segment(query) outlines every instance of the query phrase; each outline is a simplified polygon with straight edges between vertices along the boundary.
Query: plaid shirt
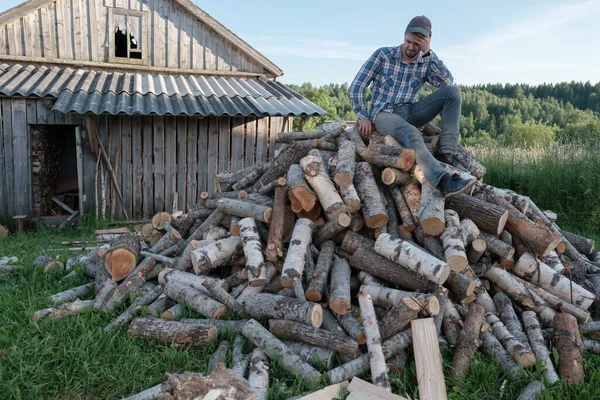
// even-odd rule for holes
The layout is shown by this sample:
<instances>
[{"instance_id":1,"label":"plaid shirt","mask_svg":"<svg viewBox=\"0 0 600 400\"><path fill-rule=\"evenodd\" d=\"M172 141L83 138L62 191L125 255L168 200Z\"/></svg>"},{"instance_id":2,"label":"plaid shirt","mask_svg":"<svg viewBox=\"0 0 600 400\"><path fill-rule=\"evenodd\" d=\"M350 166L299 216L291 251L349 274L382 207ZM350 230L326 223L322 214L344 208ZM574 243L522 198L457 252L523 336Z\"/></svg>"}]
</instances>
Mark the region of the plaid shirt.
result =
<instances>
[{"instance_id":1,"label":"plaid shirt","mask_svg":"<svg viewBox=\"0 0 600 400\"><path fill-rule=\"evenodd\" d=\"M397 105L416 102L418 93L425 81L436 87L441 87L453 84L453 78L450 72L440 59L431 50L426 57L421 51L414 61L408 64L402 61L401 54L401 46L396 47L384 47L377 50L363 65L349 88L351 101L358 118L374 120L378 112L383 111L391 112ZM364 97L365 89L372 82L373 96L369 113Z\"/></svg>"}]
</instances>

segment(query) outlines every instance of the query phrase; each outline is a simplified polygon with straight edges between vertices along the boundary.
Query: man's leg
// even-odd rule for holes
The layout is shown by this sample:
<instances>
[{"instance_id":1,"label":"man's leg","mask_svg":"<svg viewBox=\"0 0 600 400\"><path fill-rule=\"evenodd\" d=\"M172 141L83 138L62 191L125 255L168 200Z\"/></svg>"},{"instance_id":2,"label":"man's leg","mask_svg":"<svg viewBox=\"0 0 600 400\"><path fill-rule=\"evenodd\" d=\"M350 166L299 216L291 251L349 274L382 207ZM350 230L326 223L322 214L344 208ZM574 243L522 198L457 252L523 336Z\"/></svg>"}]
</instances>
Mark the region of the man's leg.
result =
<instances>
[{"instance_id":1,"label":"man's leg","mask_svg":"<svg viewBox=\"0 0 600 400\"><path fill-rule=\"evenodd\" d=\"M438 186L440 180L447 172L432 155L427 148L425 144L421 132L413 125L412 125L399 115L393 113L383 112L379 112L374 120L376 130L381 133L387 135L391 135L408 148L415 150L416 154L416 162L420 165L427 180L434 186Z\"/></svg>"},{"instance_id":2,"label":"man's leg","mask_svg":"<svg viewBox=\"0 0 600 400\"><path fill-rule=\"evenodd\" d=\"M439 142L438 153L454 155L457 150L462 99L460 89L456 86L445 86L420 100L414 104L407 119L412 124L418 127L422 126L429 122L439 114L441 114L441 130Z\"/></svg>"}]
</instances>

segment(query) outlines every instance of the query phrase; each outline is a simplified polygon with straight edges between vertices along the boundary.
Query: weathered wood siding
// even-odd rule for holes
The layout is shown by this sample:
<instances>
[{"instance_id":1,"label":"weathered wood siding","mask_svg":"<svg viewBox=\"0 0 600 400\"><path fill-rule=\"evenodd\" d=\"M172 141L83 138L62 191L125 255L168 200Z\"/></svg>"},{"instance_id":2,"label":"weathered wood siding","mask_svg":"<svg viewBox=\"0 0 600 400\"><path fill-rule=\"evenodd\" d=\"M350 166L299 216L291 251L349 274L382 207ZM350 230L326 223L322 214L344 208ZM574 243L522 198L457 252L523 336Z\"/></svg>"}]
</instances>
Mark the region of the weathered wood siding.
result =
<instances>
[{"instance_id":1,"label":"weathered wood siding","mask_svg":"<svg viewBox=\"0 0 600 400\"><path fill-rule=\"evenodd\" d=\"M235 71L263 73L263 69L258 63L235 46L215 32L175 2L167 0L57 0L49 4L0 27L0 54L7 55L40 57L55 59L109 62L109 51L110 35L115 33L109 31L109 8L143 11L146 17L149 46L146 65L182 69Z\"/></svg>"},{"instance_id":2,"label":"weathered wood siding","mask_svg":"<svg viewBox=\"0 0 600 400\"><path fill-rule=\"evenodd\" d=\"M173 211L175 201L179 210L186 211L195 205L202 191L216 192L216 173L244 168L255 163L272 159L276 149L275 140L277 133L291 130L291 117L267 117L258 119L254 117L217 117L203 118L197 117L119 116L101 115L96 118L99 133L116 175L130 218L149 217L161 210ZM32 193L31 138L30 125L73 125L82 127L84 200L85 211L95 214L98 202L100 215L119 218L124 216L109 174L98 161L98 155L92 152L88 133L80 115L74 114L67 115L46 109L40 99L2 98L0 102L0 215L29 214L33 208Z\"/></svg>"}]
</instances>

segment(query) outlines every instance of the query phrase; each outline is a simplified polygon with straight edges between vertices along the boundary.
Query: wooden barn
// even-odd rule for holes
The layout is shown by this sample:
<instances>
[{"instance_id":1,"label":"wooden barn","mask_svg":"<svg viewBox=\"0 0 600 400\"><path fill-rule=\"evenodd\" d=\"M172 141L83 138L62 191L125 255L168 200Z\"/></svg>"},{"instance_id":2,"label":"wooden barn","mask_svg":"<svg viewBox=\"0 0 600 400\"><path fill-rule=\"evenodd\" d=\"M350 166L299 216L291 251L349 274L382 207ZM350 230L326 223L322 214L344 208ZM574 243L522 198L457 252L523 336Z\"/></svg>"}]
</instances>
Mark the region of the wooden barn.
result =
<instances>
[{"instance_id":1,"label":"wooden barn","mask_svg":"<svg viewBox=\"0 0 600 400\"><path fill-rule=\"evenodd\" d=\"M202 191L216 191L215 173L243 168L272 158L276 150L275 138L279 132L290 131L293 118L321 115L326 112L277 81L283 73L281 69L189 0L30 0L0 15L0 216L26 215L32 217L52 214L61 209L52 199L57 198L76 210L117 218L148 217L159 211L186 210L196 204ZM121 192L124 205L120 202L117 189Z\"/></svg>"}]
</instances>

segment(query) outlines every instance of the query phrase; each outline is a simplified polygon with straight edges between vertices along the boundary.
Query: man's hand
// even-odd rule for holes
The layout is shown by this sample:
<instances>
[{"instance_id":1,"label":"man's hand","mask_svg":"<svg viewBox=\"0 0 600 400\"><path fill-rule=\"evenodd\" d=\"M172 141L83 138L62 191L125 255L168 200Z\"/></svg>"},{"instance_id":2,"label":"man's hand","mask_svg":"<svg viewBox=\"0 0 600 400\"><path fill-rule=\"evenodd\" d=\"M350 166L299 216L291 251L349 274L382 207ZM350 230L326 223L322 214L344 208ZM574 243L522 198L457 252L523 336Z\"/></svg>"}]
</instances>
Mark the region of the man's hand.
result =
<instances>
[{"instance_id":1,"label":"man's hand","mask_svg":"<svg viewBox=\"0 0 600 400\"><path fill-rule=\"evenodd\" d=\"M363 119L359 120L359 132L362 138L367 140L370 136L373 130L372 122L368 119Z\"/></svg>"},{"instance_id":2,"label":"man's hand","mask_svg":"<svg viewBox=\"0 0 600 400\"><path fill-rule=\"evenodd\" d=\"M415 40L419 46L421 51L425 54L430 50L430 44L431 38L423 35L415 35Z\"/></svg>"}]
</instances>

